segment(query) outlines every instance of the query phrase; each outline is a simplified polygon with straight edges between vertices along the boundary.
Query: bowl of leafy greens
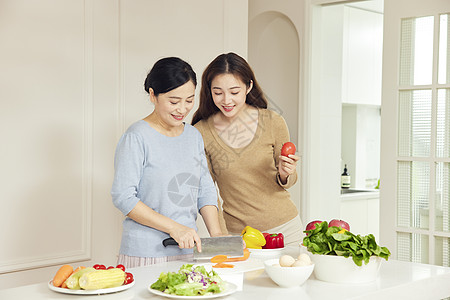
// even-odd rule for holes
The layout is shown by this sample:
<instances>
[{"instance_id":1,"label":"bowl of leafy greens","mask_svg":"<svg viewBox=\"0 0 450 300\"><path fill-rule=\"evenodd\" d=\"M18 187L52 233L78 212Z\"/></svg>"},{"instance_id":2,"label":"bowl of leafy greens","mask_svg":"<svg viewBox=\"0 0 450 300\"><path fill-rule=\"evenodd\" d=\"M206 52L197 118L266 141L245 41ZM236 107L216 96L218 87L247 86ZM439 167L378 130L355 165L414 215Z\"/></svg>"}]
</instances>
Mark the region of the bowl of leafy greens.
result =
<instances>
[{"instance_id":1,"label":"bowl of leafy greens","mask_svg":"<svg viewBox=\"0 0 450 300\"><path fill-rule=\"evenodd\" d=\"M376 280L378 275L382 259L388 260L391 253L386 247L382 247L377 244L374 236L371 234L364 236L354 234L339 227L333 226L329 227L327 222L325 221L315 225L314 229L304 231L307 235L303 240L303 244L312 255L311 259L315 265L314 272L315 277L320 280L335 283L367 283Z\"/></svg>"},{"instance_id":2,"label":"bowl of leafy greens","mask_svg":"<svg viewBox=\"0 0 450 300\"><path fill-rule=\"evenodd\" d=\"M183 298L188 298L202 296L201 298L221 297L234 293L237 289L237 285L222 280L218 274L213 270L207 271L203 265L195 266L192 264L183 264L177 272L162 272L156 282L150 285L148 289L151 293L162 296L171 297L175 297L179 296Z\"/></svg>"}]
</instances>

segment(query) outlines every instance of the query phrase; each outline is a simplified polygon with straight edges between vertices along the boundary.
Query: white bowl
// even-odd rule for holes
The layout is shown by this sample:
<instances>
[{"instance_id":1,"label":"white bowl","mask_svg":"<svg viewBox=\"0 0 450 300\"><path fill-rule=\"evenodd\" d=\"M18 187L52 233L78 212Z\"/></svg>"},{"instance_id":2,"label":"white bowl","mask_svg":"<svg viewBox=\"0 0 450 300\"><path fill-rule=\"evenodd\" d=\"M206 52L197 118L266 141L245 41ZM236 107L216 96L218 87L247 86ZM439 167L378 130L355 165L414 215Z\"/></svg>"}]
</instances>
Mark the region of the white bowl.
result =
<instances>
[{"instance_id":1,"label":"white bowl","mask_svg":"<svg viewBox=\"0 0 450 300\"><path fill-rule=\"evenodd\" d=\"M346 258L341 256L329 255L323 255L313 254L310 259L315 263L314 274L318 280L334 283L345 283L349 284L360 283L368 283L376 280L378 275L381 262L381 258L377 256L373 256L369 259L369 263L366 265L363 260L362 266L357 266L351 257Z\"/></svg>"},{"instance_id":2,"label":"white bowl","mask_svg":"<svg viewBox=\"0 0 450 300\"><path fill-rule=\"evenodd\" d=\"M294 287L302 285L310 276L314 269L314 264L306 266L294 267L283 267L279 266L279 259L275 258L264 261L265 271L273 281L282 287Z\"/></svg>"}]
</instances>

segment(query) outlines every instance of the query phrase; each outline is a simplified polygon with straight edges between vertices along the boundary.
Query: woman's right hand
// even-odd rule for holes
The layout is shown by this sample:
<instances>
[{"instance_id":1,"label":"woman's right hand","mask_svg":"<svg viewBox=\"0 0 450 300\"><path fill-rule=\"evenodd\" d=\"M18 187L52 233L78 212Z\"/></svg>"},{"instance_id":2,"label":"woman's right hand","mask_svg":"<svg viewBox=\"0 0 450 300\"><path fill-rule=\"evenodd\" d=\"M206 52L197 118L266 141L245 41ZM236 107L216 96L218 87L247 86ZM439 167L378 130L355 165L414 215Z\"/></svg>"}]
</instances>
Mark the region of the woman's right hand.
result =
<instances>
[{"instance_id":1,"label":"woman's right hand","mask_svg":"<svg viewBox=\"0 0 450 300\"><path fill-rule=\"evenodd\" d=\"M201 242L200 238L195 230L189 227L179 224L177 224L169 233L172 238L178 243L180 249L181 248L192 248L197 245L198 252L201 252Z\"/></svg>"}]
</instances>

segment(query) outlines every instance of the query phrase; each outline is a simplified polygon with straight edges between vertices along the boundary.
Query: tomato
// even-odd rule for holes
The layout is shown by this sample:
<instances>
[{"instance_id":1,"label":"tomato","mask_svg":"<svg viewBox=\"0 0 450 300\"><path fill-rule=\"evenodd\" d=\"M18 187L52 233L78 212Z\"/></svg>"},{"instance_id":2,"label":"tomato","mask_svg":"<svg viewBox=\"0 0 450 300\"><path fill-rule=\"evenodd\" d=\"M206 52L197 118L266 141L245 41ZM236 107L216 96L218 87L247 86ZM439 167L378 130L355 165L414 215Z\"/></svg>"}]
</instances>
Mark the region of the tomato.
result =
<instances>
[{"instance_id":1,"label":"tomato","mask_svg":"<svg viewBox=\"0 0 450 300\"><path fill-rule=\"evenodd\" d=\"M133 275L131 273L127 272L126 273L125 272L126 276L124 283L125 285L133 282L134 280Z\"/></svg>"},{"instance_id":2,"label":"tomato","mask_svg":"<svg viewBox=\"0 0 450 300\"><path fill-rule=\"evenodd\" d=\"M97 264L92 267L97 270L102 270L106 269L106 266L105 265Z\"/></svg>"},{"instance_id":3,"label":"tomato","mask_svg":"<svg viewBox=\"0 0 450 300\"><path fill-rule=\"evenodd\" d=\"M107 267L107 270L114 268L116 268L114 266L111 266Z\"/></svg>"},{"instance_id":4,"label":"tomato","mask_svg":"<svg viewBox=\"0 0 450 300\"><path fill-rule=\"evenodd\" d=\"M294 155L296 150L296 149L295 145L291 142L286 142L283 146L281 150L281 155L289 157L287 156L291 154Z\"/></svg>"},{"instance_id":5,"label":"tomato","mask_svg":"<svg viewBox=\"0 0 450 300\"><path fill-rule=\"evenodd\" d=\"M119 264L115 267L118 268L125 272L125 266L121 264Z\"/></svg>"}]
</instances>

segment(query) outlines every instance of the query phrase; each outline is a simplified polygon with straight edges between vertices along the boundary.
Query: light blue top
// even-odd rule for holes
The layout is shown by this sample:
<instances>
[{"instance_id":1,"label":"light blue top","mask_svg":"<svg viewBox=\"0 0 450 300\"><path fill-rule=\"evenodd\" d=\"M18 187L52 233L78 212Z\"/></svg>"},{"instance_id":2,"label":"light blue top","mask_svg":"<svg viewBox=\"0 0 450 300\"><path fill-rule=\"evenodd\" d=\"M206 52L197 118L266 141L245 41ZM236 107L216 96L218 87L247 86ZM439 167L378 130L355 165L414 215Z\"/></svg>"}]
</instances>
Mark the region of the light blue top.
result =
<instances>
[{"instance_id":1,"label":"light blue top","mask_svg":"<svg viewBox=\"0 0 450 300\"><path fill-rule=\"evenodd\" d=\"M185 123L183 133L176 137L169 137L160 133L153 128L144 120L140 120L130 126L121 138L116 149L114 166L115 172L111 194L114 205L126 216L136 205L139 200L157 212L170 218L181 224L197 230L196 223L198 210L207 205L217 205L217 193L207 165L202 135L192 126ZM192 253L193 249L181 249L176 246L163 247L162 241L170 236L167 233L139 224L127 216L123 222L123 228L120 253L128 256L149 257L157 257L181 255Z\"/></svg>"}]
</instances>

